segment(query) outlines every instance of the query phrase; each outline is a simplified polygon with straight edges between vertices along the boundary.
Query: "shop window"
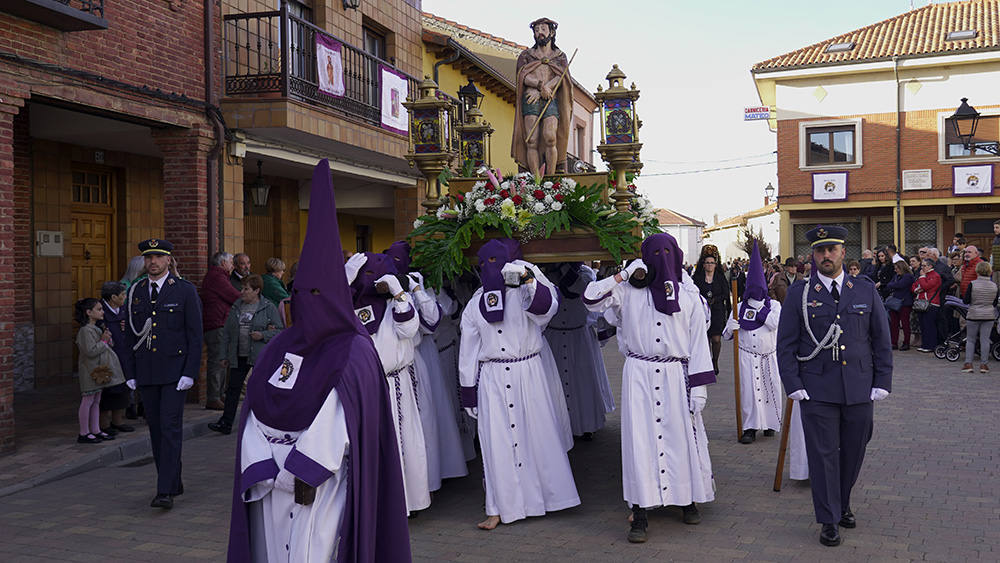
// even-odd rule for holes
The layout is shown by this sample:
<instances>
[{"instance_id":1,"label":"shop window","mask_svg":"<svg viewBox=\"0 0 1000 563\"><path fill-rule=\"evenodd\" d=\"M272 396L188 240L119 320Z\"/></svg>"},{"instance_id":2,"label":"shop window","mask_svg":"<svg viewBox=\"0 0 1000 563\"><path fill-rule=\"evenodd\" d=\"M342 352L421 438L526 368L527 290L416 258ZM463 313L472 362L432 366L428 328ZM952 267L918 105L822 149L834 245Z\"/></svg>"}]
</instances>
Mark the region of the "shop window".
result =
<instances>
[{"instance_id":1,"label":"shop window","mask_svg":"<svg viewBox=\"0 0 1000 563\"><path fill-rule=\"evenodd\" d=\"M845 262L860 259L862 249L861 242L861 222L837 222L831 221L830 224L836 224L844 227L848 230L845 242L846 253ZM811 253L811 248L806 238L806 233L818 224L827 223L823 221L795 224L793 227L793 234L795 243L794 250L796 256L805 256L807 261Z\"/></svg>"}]
</instances>

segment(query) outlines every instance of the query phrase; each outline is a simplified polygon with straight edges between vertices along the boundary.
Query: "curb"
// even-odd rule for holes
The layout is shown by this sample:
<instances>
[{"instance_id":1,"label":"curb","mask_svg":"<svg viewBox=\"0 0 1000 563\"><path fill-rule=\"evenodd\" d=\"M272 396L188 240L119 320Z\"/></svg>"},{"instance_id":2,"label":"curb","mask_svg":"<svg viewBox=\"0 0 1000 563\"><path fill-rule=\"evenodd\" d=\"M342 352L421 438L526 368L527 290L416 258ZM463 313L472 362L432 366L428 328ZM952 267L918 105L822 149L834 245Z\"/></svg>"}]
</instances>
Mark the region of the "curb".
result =
<instances>
[{"instance_id":1,"label":"curb","mask_svg":"<svg viewBox=\"0 0 1000 563\"><path fill-rule=\"evenodd\" d=\"M139 458L151 455L152 449L148 434L144 436L122 441L116 441L115 447L95 452L15 484L0 488L0 498L5 497L32 488L96 469L115 465L124 461L134 461ZM183 428L182 440L186 441L209 433L208 425L210 421L206 420L185 424Z\"/></svg>"}]
</instances>

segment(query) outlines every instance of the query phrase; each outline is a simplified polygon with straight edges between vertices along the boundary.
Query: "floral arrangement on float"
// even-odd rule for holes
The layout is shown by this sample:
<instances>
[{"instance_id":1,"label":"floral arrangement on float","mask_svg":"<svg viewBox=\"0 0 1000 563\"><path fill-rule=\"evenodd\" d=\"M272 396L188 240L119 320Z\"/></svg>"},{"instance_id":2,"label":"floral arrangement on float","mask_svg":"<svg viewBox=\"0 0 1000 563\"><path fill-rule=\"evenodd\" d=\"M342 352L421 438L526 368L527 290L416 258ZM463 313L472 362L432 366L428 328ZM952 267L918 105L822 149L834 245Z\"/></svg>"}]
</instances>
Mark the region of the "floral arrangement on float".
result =
<instances>
[{"instance_id":1,"label":"floral arrangement on float","mask_svg":"<svg viewBox=\"0 0 1000 563\"><path fill-rule=\"evenodd\" d=\"M617 262L635 254L643 237L660 232L654 210L648 199L637 194L633 175L629 177L629 189L634 195L627 211L617 211L607 193L607 184L581 185L568 176L543 177L540 183L530 173L525 172L504 177L499 171L484 168L478 170L479 179L467 192L447 195L435 213L418 218L409 237L414 256L413 267L422 271L429 285L439 288L443 280L460 276L463 272L473 270L469 257L474 243L497 237L515 238L524 243L541 239L558 255L560 238L570 236L595 238L594 247L604 251ZM440 179L446 186L450 178L445 171Z\"/></svg>"}]
</instances>

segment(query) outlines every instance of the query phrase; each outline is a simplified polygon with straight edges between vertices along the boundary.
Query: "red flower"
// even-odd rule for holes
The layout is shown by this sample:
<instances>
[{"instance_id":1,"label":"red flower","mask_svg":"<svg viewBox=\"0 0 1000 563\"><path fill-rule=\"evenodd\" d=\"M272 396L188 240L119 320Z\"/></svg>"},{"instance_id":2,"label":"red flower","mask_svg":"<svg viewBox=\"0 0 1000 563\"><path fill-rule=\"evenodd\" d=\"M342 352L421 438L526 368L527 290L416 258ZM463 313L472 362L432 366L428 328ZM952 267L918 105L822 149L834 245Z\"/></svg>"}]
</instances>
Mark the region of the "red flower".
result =
<instances>
[{"instance_id":1,"label":"red flower","mask_svg":"<svg viewBox=\"0 0 1000 563\"><path fill-rule=\"evenodd\" d=\"M487 184L486 186L487 190L491 192L495 191L495 189L493 185L491 184Z\"/></svg>"},{"instance_id":2,"label":"red flower","mask_svg":"<svg viewBox=\"0 0 1000 563\"><path fill-rule=\"evenodd\" d=\"M537 189L533 191L533 195L536 199L541 200L545 199L545 194L541 189Z\"/></svg>"},{"instance_id":3,"label":"red flower","mask_svg":"<svg viewBox=\"0 0 1000 563\"><path fill-rule=\"evenodd\" d=\"M610 180L609 183L611 187L616 187L617 185L616 181L614 180Z\"/></svg>"},{"instance_id":4,"label":"red flower","mask_svg":"<svg viewBox=\"0 0 1000 563\"><path fill-rule=\"evenodd\" d=\"M557 190L561 188L561 184L559 182L555 182L552 187L553 187L553 189Z\"/></svg>"},{"instance_id":5,"label":"red flower","mask_svg":"<svg viewBox=\"0 0 1000 563\"><path fill-rule=\"evenodd\" d=\"M523 200L521 196L519 195L514 195L512 199L512 200L515 205L519 205L522 204Z\"/></svg>"},{"instance_id":6,"label":"red flower","mask_svg":"<svg viewBox=\"0 0 1000 563\"><path fill-rule=\"evenodd\" d=\"M500 195L503 198L508 198L509 196L509 192L506 190L501 190Z\"/></svg>"},{"instance_id":7,"label":"red flower","mask_svg":"<svg viewBox=\"0 0 1000 563\"><path fill-rule=\"evenodd\" d=\"M564 198L565 197L561 194L556 194L555 196L554 194L554 199L559 202L563 202Z\"/></svg>"},{"instance_id":8,"label":"red flower","mask_svg":"<svg viewBox=\"0 0 1000 563\"><path fill-rule=\"evenodd\" d=\"M483 201L485 205L490 206L494 204L495 203L495 199L493 198L487 198Z\"/></svg>"},{"instance_id":9,"label":"red flower","mask_svg":"<svg viewBox=\"0 0 1000 563\"><path fill-rule=\"evenodd\" d=\"M456 198L458 202L464 202L464 195L460 193L460 194L457 195Z\"/></svg>"}]
</instances>

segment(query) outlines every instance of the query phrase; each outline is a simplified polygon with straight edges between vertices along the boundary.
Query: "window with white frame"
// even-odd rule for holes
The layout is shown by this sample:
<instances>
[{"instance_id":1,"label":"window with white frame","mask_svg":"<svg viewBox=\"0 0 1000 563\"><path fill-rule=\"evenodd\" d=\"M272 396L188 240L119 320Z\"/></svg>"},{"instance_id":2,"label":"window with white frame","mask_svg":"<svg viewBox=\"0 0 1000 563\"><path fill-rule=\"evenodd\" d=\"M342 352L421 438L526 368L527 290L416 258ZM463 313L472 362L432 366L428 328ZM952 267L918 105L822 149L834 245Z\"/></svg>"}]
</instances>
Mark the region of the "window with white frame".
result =
<instances>
[{"instance_id":1,"label":"window with white frame","mask_svg":"<svg viewBox=\"0 0 1000 563\"><path fill-rule=\"evenodd\" d=\"M799 164L801 169L831 169L860 168L862 164L862 136L861 119L808 121L799 123Z\"/></svg>"},{"instance_id":2,"label":"window with white frame","mask_svg":"<svg viewBox=\"0 0 1000 563\"><path fill-rule=\"evenodd\" d=\"M979 119L974 138L972 140L973 149L966 149L962 141L956 134L952 119L944 119L945 147L945 159L981 156L994 156L990 152L975 148L975 145L989 145L996 149L1000 140L1000 115L983 115Z\"/></svg>"}]
</instances>

